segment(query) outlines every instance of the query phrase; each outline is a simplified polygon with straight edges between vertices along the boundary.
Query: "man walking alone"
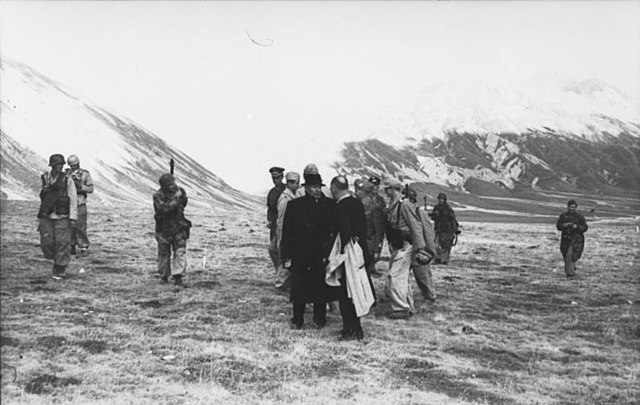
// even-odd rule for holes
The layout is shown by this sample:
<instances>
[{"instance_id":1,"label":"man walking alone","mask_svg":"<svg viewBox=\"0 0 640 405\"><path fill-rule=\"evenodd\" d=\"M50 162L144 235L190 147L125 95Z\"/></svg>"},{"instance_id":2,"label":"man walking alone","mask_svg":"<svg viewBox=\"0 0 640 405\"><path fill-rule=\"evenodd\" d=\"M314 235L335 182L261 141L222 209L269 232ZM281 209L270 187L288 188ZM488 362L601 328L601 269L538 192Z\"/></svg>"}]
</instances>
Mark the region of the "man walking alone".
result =
<instances>
[{"instance_id":1,"label":"man walking alone","mask_svg":"<svg viewBox=\"0 0 640 405\"><path fill-rule=\"evenodd\" d=\"M447 265L450 259L450 252L456 237L460 232L458 223L453 210L447 203L447 196L443 193L439 193L437 197L438 203L429 215L434 220L434 225L436 249L436 254L434 264L440 264Z\"/></svg>"},{"instance_id":2,"label":"man walking alone","mask_svg":"<svg viewBox=\"0 0 640 405\"><path fill-rule=\"evenodd\" d=\"M155 215L155 235L158 245L158 271L164 283L168 282L169 277L173 278L175 285L182 285L187 264L186 259L186 244L190 234L191 222L185 218L184 213L188 200L185 190L176 185L173 175L166 173L160 177L159 182L161 187L153 196L153 200ZM171 255L173 249L173 266L171 262Z\"/></svg>"},{"instance_id":3,"label":"man walking alone","mask_svg":"<svg viewBox=\"0 0 640 405\"><path fill-rule=\"evenodd\" d=\"M567 206L567 211L559 216L556 226L557 230L562 231L560 249L564 259L565 265L565 273L567 278L571 278L575 276L575 264L581 257L584 247L584 233L589 229L584 216L577 212L577 203L573 200L569 200Z\"/></svg>"}]
</instances>

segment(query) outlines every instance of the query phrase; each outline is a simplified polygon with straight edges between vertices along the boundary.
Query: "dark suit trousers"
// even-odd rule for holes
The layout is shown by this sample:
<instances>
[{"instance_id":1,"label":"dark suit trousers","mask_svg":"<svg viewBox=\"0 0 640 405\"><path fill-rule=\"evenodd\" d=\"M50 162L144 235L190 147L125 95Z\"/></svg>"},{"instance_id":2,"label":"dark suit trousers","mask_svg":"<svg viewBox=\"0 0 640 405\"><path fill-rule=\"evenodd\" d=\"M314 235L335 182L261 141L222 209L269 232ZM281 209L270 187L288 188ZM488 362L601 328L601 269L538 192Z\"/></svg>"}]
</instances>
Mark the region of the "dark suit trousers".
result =
<instances>
[{"instance_id":1,"label":"dark suit trousers","mask_svg":"<svg viewBox=\"0 0 640 405\"><path fill-rule=\"evenodd\" d=\"M341 314L343 321L343 329L344 333L362 331L360 320L356 313L355 307L351 298L348 297L346 281L346 276L340 279L341 284L340 288L339 305Z\"/></svg>"},{"instance_id":2,"label":"dark suit trousers","mask_svg":"<svg viewBox=\"0 0 640 405\"><path fill-rule=\"evenodd\" d=\"M319 325L325 326L326 322L326 315L327 307L326 302L317 302L313 303L313 322ZM305 301L293 301L293 316L292 323L298 325L302 325L304 322L304 315L306 306Z\"/></svg>"}]
</instances>

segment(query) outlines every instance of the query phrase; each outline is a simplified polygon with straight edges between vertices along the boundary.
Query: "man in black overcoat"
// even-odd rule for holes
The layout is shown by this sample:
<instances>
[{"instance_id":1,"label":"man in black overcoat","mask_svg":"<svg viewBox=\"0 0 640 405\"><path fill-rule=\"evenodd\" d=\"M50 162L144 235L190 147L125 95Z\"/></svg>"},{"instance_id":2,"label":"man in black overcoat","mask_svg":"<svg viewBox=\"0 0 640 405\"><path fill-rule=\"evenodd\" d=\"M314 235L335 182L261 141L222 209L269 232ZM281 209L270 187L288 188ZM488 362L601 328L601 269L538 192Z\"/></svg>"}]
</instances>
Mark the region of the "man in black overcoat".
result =
<instances>
[{"instance_id":1,"label":"man in black overcoat","mask_svg":"<svg viewBox=\"0 0 640 405\"><path fill-rule=\"evenodd\" d=\"M292 281L290 299L293 304L292 328L300 329L304 322L305 303L314 303L313 316L314 323L319 329L326 325L326 308L327 302L335 300L336 289L328 286L325 281L325 268L332 241L331 226L335 209L335 202L322 194L322 180L320 174L306 174L304 178L305 196L289 201L284 215L281 245L281 258L285 266L291 270Z\"/></svg>"},{"instance_id":2,"label":"man in black overcoat","mask_svg":"<svg viewBox=\"0 0 640 405\"><path fill-rule=\"evenodd\" d=\"M343 254L345 246L352 240L356 240L363 252L367 265L370 258L367 254L366 235L366 219L365 210L363 204L349 193L347 179L343 176L337 176L332 179L330 186L333 196L337 203L333 222L334 232L340 239ZM343 275L340 280L339 300L340 310L343 320L343 328L341 335L341 340L351 340L356 339L361 340L363 337L363 330L361 324L360 319L357 315L352 299L348 297L346 282L346 271L342 271Z\"/></svg>"}]
</instances>

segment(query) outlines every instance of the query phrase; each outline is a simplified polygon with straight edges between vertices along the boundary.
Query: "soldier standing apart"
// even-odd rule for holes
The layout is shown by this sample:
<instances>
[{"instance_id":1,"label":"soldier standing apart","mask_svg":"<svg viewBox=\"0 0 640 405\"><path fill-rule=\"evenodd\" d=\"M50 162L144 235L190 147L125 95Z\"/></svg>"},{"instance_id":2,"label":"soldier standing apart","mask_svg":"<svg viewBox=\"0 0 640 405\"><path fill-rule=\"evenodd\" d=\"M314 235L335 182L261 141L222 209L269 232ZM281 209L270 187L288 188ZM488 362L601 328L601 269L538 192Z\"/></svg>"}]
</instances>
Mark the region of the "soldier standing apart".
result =
<instances>
[{"instance_id":1,"label":"soldier standing apart","mask_svg":"<svg viewBox=\"0 0 640 405\"><path fill-rule=\"evenodd\" d=\"M169 276L173 278L175 285L182 285L187 264L186 259L186 244L190 234L191 222L185 218L184 213L188 200L185 190L176 185L173 175L166 173L161 176L159 181L161 188L154 193L153 200L155 215L155 235L158 245L158 271L162 278L163 283L168 282ZM173 266L171 262L171 255L173 249Z\"/></svg>"},{"instance_id":2,"label":"soldier standing apart","mask_svg":"<svg viewBox=\"0 0 640 405\"><path fill-rule=\"evenodd\" d=\"M371 194L372 199L373 199L383 212L383 218L386 218L387 213L386 211L387 205L384 199L380 194L380 187L381 179L376 176L370 176L369 181L373 186Z\"/></svg>"},{"instance_id":3,"label":"soldier standing apart","mask_svg":"<svg viewBox=\"0 0 640 405\"><path fill-rule=\"evenodd\" d=\"M286 188L279 198L277 207L278 213L277 219L276 236L278 251L280 251L280 246L282 238L282 229L284 220L284 216L288 202L303 195L300 188L300 175L295 172L289 172L285 174L286 184ZM276 272L275 288L282 290L290 290L291 279L290 270L284 267L284 263L280 259Z\"/></svg>"},{"instance_id":4,"label":"soldier standing apart","mask_svg":"<svg viewBox=\"0 0 640 405\"><path fill-rule=\"evenodd\" d=\"M434 221L436 252L434 264L440 264L447 265L450 259L450 252L456 236L460 233L459 229L459 225L455 217L454 212L447 202L447 196L443 193L439 193L437 197L438 203L429 215Z\"/></svg>"},{"instance_id":5,"label":"soldier standing apart","mask_svg":"<svg viewBox=\"0 0 640 405\"><path fill-rule=\"evenodd\" d=\"M583 252L584 246L584 233L589 229L584 216L577 212L577 203L573 200L569 200L567 206L567 211L559 216L556 226L558 231L562 231L560 249L564 259L565 265L565 273L567 278L571 278L575 276L576 269L575 264L580 258Z\"/></svg>"},{"instance_id":6,"label":"soldier standing apart","mask_svg":"<svg viewBox=\"0 0 640 405\"><path fill-rule=\"evenodd\" d=\"M87 208L86 204L87 198L87 194L93 193L94 187L92 179L89 171L81 168L79 158L75 155L70 155L67 160L67 164L71 167L66 172L67 176L70 176L75 185L77 194L78 210L77 228L72 229L71 244L71 255L76 254L76 246L79 246L81 255L86 252L89 246L89 242L87 234Z\"/></svg>"},{"instance_id":7,"label":"soldier standing apart","mask_svg":"<svg viewBox=\"0 0 640 405\"><path fill-rule=\"evenodd\" d=\"M390 200L387 216L386 232L391 255L389 273L386 288L387 295L390 299L392 312L388 316L393 319L407 319L415 312L410 280L410 269L416 255L424 255L426 246L421 223L416 214L415 208L411 202L402 198L402 183L391 179L385 185L385 190Z\"/></svg>"},{"instance_id":8,"label":"soldier standing apart","mask_svg":"<svg viewBox=\"0 0 640 405\"><path fill-rule=\"evenodd\" d=\"M63 279L66 268L70 261L71 231L76 226L77 214L77 196L74 182L62 172L65 161L62 154L52 154L49 160L51 171L41 175L42 187L40 194L41 204L38 212L39 224L38 228L41 240L41 248L45 258L54 260L52 275L54 279Z\"/></svg>"},{"instance_id":9,"label":"soldier standing apart","mask_svg":"<svg viewBox=\"0 0 640 405\"><path fill-rule=\"evenodd\" d=\"M276 231L277 226L278 210L277 206L279 197L285 190L286 186L283 182L283 176L284 168L278 167L272 167L269 169L274 187L268 192L267 199L267 226L270 231L270 242L268 251L276 272L278 271L279 257L277 238Z\"/></svg>"},{"instance_id":10,"label":"soldier standing apart","mask_svg":"<svg viewBox=\"0 0 640 405\"><path fill-rule=\"evenodd\" d=\"M363 252L369 256L367 261L368 265L366 270L369 275L373 275L376 273L375 268L375 264L379 261L384 239L384 221L383 210L373 196L374 185L370 182L366 180L357 179L354 183L354 188L356 197L362 204L365 210L366 226L366 242L367 250Z\"/></svg>"},{"instance_id":11,"label":"soldier standing apart","mask_svg":"<svg viewBox=\"0 0 640 405\"><path fill-rule=\"evenodd\" d=\"M321 329L326 323L327 302L334 300L335 290L328 286L325 281L325 268L332 242L331 225L335 208L335 201L324 196L322 192L322 180L320 174L309 174L304 176L305 196L291 200L287 204L283 222L283 228L280 254L286 268L291 270L291 288L290 299L293 304L293 310L292 327L296 329L302 328L306 303L313 303L313 320L316 327Z\"/></svg>"},{"instance_id":12,"label":"soldier standing apart","mask_svg":"<svg viewBox=\"0 0 640 405\"><path fill-rule=\"evenodd\" d=\"M350 195L348 188L348 180L343 176L336 176L331 182L330 187L333 196L337 203L335 211L333 228L334 232L340 239L341 253L344 253L344 249L352 240L356 240L365 255L365 265L368 264L366 238L366 223L365 210L362 203L358 200ZM342 270L342 278L340 278L340 286L339 299L340 311L343 321L343 328L341 332L341 340L359 340L363 339L363 330L352 299L348 297L347 284L347 272Z\"/></svg>"}]
</instances>

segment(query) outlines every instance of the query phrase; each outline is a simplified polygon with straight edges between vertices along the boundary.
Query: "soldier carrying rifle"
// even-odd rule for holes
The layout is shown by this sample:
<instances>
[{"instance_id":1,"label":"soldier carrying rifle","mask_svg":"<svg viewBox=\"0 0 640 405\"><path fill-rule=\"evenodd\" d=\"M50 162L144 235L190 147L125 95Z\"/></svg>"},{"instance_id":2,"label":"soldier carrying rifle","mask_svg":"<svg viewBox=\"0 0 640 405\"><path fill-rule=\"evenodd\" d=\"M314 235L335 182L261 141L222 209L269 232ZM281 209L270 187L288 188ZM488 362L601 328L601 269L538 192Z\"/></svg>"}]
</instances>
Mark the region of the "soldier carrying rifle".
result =
<instances>
[{"instance_id":1,"label":"soldier carrying rifle","mask_svg":"<svg viewBox=\"0 0 640 405\"><path fill-rule=\"evenodd\" d=\"M158 245L158 271L164 283L168 282L169 277L173 278L175 285L183 285L182 278L186 270L186 242L190 235L191 222L185 218L184 213L188 200L185 190L177 186L173 174L165 173L160 177L159 182L161 187L153 196L153 201L155 213L155 235ZM173 250L173 267L171 263L171 254Z\"/></svg>"}]
</instances>

